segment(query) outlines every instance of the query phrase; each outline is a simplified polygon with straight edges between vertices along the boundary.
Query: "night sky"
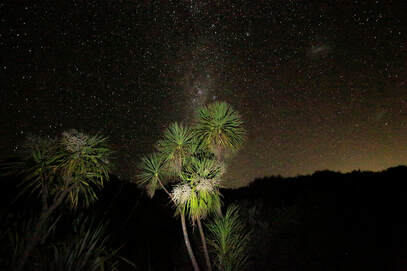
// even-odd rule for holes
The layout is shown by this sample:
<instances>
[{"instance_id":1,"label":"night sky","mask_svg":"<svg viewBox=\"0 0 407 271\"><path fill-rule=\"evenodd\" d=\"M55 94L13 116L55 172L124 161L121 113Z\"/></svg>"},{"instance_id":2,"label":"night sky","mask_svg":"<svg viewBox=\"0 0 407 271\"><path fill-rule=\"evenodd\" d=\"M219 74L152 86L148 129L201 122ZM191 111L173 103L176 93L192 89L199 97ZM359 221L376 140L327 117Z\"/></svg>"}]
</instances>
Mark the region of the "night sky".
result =
<instances>
[{"instance_id":1,"label":"night sky","mask_svg":"<svg viewBox=\"0 0 407 271\"><path fill-rule=\"evenodd\" d=\"M1 58L0 129L1 157L9 157L20 149L24 138L30 134L55 136L68 129L75 128L88 133L100 132L109 137L115 151L116 174L123 178L132 178L141 155L151 152L154 144L168 124L174 121L191 122L194 110L200 105L216 100L227 101L242 114L248 133L247 143L230 165L227 176L231 186L239 186L259 177L274 175L293 176L327 169L344 172L360 169L376 171L407 162L407 7L392 1L198 1L113 1L9 1L0 5L2 12L0 27Z\"/></svg>"}]
</instances>

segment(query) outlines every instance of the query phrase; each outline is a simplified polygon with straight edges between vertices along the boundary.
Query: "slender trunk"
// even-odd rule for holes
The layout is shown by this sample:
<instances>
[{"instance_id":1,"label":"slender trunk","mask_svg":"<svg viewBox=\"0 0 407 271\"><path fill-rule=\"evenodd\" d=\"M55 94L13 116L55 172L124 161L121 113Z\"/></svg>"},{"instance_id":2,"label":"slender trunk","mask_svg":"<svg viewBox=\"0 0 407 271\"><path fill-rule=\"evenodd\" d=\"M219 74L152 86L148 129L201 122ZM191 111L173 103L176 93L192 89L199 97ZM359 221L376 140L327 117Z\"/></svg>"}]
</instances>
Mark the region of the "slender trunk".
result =
<instances>
[{"instance_id":1,"label":"slender trunk","mask_svg":"<svg viewBox=\"0 0 407 271\"><path fill-rule=\"evenodd\" d=\"M188 253L194 269L195 271L199 271L200 270L197 262L195 257L189 240L186 224L185 219L185 215L183 214L181 210L180 211L180 212L182 227L184 238L185 243L187 248ZM175 205L175 202L168 190L165 187L161 182L162 181L158 180L160 184L163 189L174 203ZM205 242L205 246L206 248L206 244Z\"/></svg>"},{"instance_id":2,"label":"slender trunk","mask_svg":"<svg viewBox=\"0 0 407 271\"><path fill-rule=\"evenodd\" d=\"M181 219L182 227L184 238L188 253L192 263L194 270L194 271L198 271L200 270L192 249L189 239L187 231L186 223L184 214L181 211Z\"/></svg>"},{"instance_id":3,"label":"slender trunk","mask_svg":"<svg viewBox=\"0 0 407 271\"><path fill-rule=\"evenodd\" d=\"M198 218L197 221L199 230L202 243L203 247L204 253L205 258L208 271L212 271L209 255L206 243L206 241L200 218Z\"/></svg>"},{"instance_id":4,"label":"slender trunk","mask_svg":"<svg viewBox=\"0 0 407 271\"><path fill-rule=\"evenodd\" d=\"M163 190L165 191L170 198L172 200L173 200L171 194L169 192L158 178L158 181Z\"/></svg>"},{"instance_id":5,"label":"slender trunk","mask_svg":"<svg viewBox=\"0 0 407 271\"><path fill-rule=\"evenodd\" d=\"M62 204L63 200L68 193L73 187L65 190L61 193L56 198L53 204L47 209L42 211L38 221L35 226L31 237L27 241L27 243L23 251L18 263L14 269L14 271L22 271L26 263L32 252L41 240L41 236L43 232L43 228L47 220L56 208Z\"/></svg>"}]
</instances>

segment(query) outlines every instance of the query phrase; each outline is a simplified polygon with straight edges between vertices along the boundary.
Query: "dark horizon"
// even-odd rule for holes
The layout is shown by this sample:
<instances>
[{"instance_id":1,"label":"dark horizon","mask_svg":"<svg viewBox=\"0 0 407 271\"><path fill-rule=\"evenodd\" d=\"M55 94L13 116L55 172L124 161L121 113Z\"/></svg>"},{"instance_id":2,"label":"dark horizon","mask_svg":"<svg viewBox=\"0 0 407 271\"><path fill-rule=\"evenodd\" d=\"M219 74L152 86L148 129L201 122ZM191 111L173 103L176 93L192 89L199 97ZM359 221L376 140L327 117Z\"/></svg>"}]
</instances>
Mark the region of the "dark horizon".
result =
<instances>
[{"instance_id":1,"label":"dark horizon","mask_svg":"<svg viewBox=\"0 0 407 271\"><path fill-rule=\"evenodd\" d=\"M254 233L248 253L249 257L249 265L247 270L326 270L333 267L337 270L402 270L406 265L407 217L403 215L407 201L405 186L406 166L400 166L381 172L354 172L346 174L324 171L315 173L311 176L299 176L291 178L267 177L254 181L250 186L237 189L221 189L224 210L230 203L237 203L242 219ZM174 215L174 208L170 206L167 194L160 189L152 200L137 185L112 177L101 193L100 198L91 209L86 211L82 209L72 213L62 208L64 219L58 237L63 239L73 226L67 222L76 217L78 212L84 212L88 215L110 220L109 232L114 241L109 245L121 246L120 255L136 263L140 269L154 268L156 270L191 270L183 240L179 220ZM14 187L18 184L11 179L3 183L2 196L3 210L19 214L34 208L41 201L33 195L27 195L12 204L9 200L20 191ZM191 231L191 240L199 248L198 230ZM123 270L134 270L127 266L123 264ZM156 260L152 255L160 255L160 261ZM11 226L7 223L0 226ZM203 267L203 259L199 259Z\"/></svg>"}]
</instances>

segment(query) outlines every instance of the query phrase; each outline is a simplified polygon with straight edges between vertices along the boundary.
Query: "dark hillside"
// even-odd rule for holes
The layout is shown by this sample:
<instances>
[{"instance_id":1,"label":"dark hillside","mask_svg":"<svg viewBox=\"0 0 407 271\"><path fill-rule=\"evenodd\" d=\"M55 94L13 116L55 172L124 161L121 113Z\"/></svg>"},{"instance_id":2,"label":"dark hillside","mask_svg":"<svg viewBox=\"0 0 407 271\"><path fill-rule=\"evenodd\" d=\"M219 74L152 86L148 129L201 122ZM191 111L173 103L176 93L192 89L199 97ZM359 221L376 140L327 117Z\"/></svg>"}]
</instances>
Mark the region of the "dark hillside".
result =
<instances>
[{"instance_id":1,"label":"dark hillside","mask_svg":"<svg viewBox=\"0 0 407 271\"><path fill-rule=\"evenodd\" d=\"M407 216L404 215L407 201L407 191L404 185L407 167L401 166L377 173L356 171L345 174L327 171L316 172L311 176L301 176L294 178L278 178L272 177L255 180L249 187L235 190L224 191L226 201L238 201L242 207L242 211L255 231L252 254L252 269L261 270L356 270L360 269L379 270L400 270L405 259L407 236L405 229L407 225Z\"/></svg>"},{"instance_id":2,"label":"dark hillside","mask_svg":"<svg viewBox=\"0 0 407 271\"><path fill-rule=\"evenodd\" d=\"M257 179L248 186L240 189L222 191L225 205L236 201L240 207L240 213L254 232L251 245L249 270L325 270L403 270L407 265L407 217L405 209L407 205L407 191L404 185L407 167L401 166L377 173L356 171L345 174L328 171L321 171L309 176L300 176L293 178L272 177ZM179 220L173 217L173 210L165 194L160 192L151 200L132 183L120 181L112 175L112 181L106 185L98 203L84 213L111 221L109 227L112 247L121 247L121 255L135 262L139 270L188 270L189 263L185 252ZM4 214L23 213L30 209L35 210L35 197L23 197L12 205L11 201L18 191L15 180L11 178L3 178L1 191L2 215L2 230L9 223ZM64 211L67 220L75 214ZM197 240L193 235L192 242Z\"/></svg>"}]
</instances>

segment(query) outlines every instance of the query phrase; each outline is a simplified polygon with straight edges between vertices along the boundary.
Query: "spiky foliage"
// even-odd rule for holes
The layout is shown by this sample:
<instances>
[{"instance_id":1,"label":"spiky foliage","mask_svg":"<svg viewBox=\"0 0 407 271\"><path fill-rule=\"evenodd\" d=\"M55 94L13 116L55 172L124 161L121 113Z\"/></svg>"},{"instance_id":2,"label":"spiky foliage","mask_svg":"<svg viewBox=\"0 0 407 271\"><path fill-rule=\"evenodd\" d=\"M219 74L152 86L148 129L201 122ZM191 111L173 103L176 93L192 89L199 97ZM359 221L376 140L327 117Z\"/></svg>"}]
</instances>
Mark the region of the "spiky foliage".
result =
<instances>
[{"instance_id":1,"label":"spiky foliage","mask_svg":"<svg viewBox=\"0 0 407 271\"><path fill-rule=\"evenodd\" d=\"M151 198L154 194L154 191L160 186L170 197L174 203L183 204L186 196L182 189L187 189L187 187L180 187L175 190L175 194L171 194L165 187L161 179L161 175L169 177L170 176L175 177L179 176L184 164L185 159L188 157L193 149L194 141L190 129L174 122L165 132L164 137L157 143L156 147L160 154L154 157L157 159L153 159L146 157L142 158L142 162L139 166L140 174L138 174L138 183L144 185ZM194 270L198 271L199 267L190 244L185 221L185 216L183 212L181 212L181 222L183 231L184 239ZM178 205L176 210L179 210Z\"/></svg>"},{"instance_id":2,"label":"spiky foliage","mask_svg":"<svg viewBox=\"0 0 407 271\"><path fill-rule=\"evenodd\" d=\"M37 260L37 265L41 270L48 271L53 271L64 270L68 271L95 270L118 270L119 260L122 260L134 267L134 264L126 259L118 256L118 249L109 249L107 244L109 237L106 233L107 223L103 222L96 223L94 219L89 219L81 216L73 223L79 225L70 239L62 242L52 244L48 247L44 249Z\"/></svg>"},{"instance_id":3,"label":"spiky foliage","mask_svg":"<svg viewBox=\"0 0 407 271\"><path fill-rule=\"evenodd\" d=\"M56 172L59 161L60 163L61 156L57 154L58 144L57 139L53 139L35 136L29 136L26 140L21 149L22 161L4 165L6 167L7 174L23 175L23 181L20 185L22 190L19 196L27 192L30 193L36 193L40 195L46 194L47 198L50 191L55 185L57 176Z\"/></svg>"},{"instance_id":4,"label":"spiky foliage","mask_svg":"<svg viewBox=\"0 0 407 271\"><path fill-rule=\"evenodd\" d=\"M80 133L75 130L64 132L60 139L52 139L33 137L28 139L23 152L25 154L24 161L13 169L17 171L24 176L23 191L35 192L42 196L46 195L47 200L55 195L59 195L64 191L70 190L65 201L73 208L77 208L80 200L86 208L97 199L95 190L103 187L104 181L109 179L109 174L110 166L109 159L112 153L107 144L107 138L98 135L90 136Z\"/></svg>"},{"instance_id":5,"label":"spiky foliage","mask_svg":"<svg viewBox=\"0 0 407 271\"><path fill-rule=\"evenodd\" d=\"M199 155L195 155L190 157L186 162L186 164L181 173L181 178L187 180L191 180L189 181L195 182L199 179L209 179L213 180L218 183L220 178L226 172L226 167L224 163L218 160L214 157Z\"/></svg>"},{"instance_id":6,"label":"spiky foliage","mask_svg":"<svg viewBox=\"0 0 407 271\"><path fill-rule=\"evenodd\" d=\"M191 129L181 124L175 123L171 124L164 134L163 138L157 143L156 148L159 154L154 159L149 156L142 158L140 169L141 173L137 176L138 182L144 185L150 195L160 186L167 192L176 208L176 214L180 215L185 242L195 271L199 269L190 245L184 217L188 217L192 222L194 226L197 221L209 271L211 268L204 234L201 224L201 220L211 213L220 213L221 205L221 196L219 190L221 178L225 171L225 166L221 161L224 157L224 151L230 150L235 151L239 149L245 137L245 131L239 115L229 104L217 102L199 109L196 126ZM166 189L162 181L162 177L170 177L178 182L169 193Z\"/></svg>"},{"instance_id":7,"label":"spiky foliage","mask_svg":"<svg viewBox=\"0 0 407 271\"><path fill-rule=\"evenodd\" d=\"M190 155L192 149L194 144L195 144L191 130L186 126L185 126L176 122L170 125L165 131L162 139L158 141L156 147L159 152L164 156L165 160L168 164L168 170L172 171L176 173L180 172L183 164L184 159Z\"/></svg>"},{"instance_id":8,"label":"spiky foliage","mask_svg":"<svg viewBox=\"0 0 407 271\"><path fill-rule=\"evenodd\" d=\"M68 202L72 208L76 208L81 200L85 208L98 199L94 189L100 189L104 186L104 181L109 179L110 164L109 159L112 153L107 144L107 138L97 135L89 136L74 130L63 133L60 150L61 162L57 167L62 177L63 189L71 189L68 196Z\"/></svg>"},{"instance_id":9,"label":"spiky foliage","mask_svg":"<svg viewBox=\"0 0 407 271\"><path fill-rule=\"evenodd\" d=\"M187 175L193 184L198 197L198 209L192 209L191 218L194 220L198 218L206 218L207 215L211 213L220 213L221 204L221 197L219 189L221 178L225 171L225 164L214 158L200 157L193 156L186 168Z\"/></svg>"},{"instance_id":10,"label":"spiky foliage","mask_svg":"<svg viewBox=\"0 0 407 271\"><path fill-rule=\"evenodd\" d=\"M42 265L41 270L51 271L62 270L70 270L74 271L87 270L103 270L104 265L102 260L105 253L104 249L104 245L106 241L106 237L104 235L104 229L103 225L98 225L93 229L89 228L79 236L68 242L58 246L56 245L52 246L52 250L48 256L48 259L42 261L43 267Z\"/></svg>"},{"instance_id":11,"label":"spiky foliage","mask_svg":"<svg viewBox=\"0 0 407 271\"><path fill-rule=\"evenodd\" d=\"M22 184L26 191L37 192L41 196L42 206L39 217L33 228L32 234L25 247L19 262L15 269L19 271L23 269L28 258L40 241L46 222L59 206L65 203L72 208L77 208L80 204L87 207L97 199L96 190L102 188L105 181L109 179L110 164L108 160L111 154L111 150L107 145L107 138L97 135L89 136L74 130L63 133L62 137L57 140L51 142L44 140L33 140L27 145L26 152L30 154L25 157L24 161L16 167L25 177Z\"/></svg>"},{"instance_id":12,"label":"spiky foliage","mask_svg":"<svg viewBox=\"0 0 407 271\"><path fill-rule=\"evenodd\" d=\"M198 137L201 144L209 146L212 151L219 159L223 154L226 150L237 151L245 140L246 131L243 126L243 122L239 114L228 104L224 102L215 102L199 109L197 115L196 125L194 129L194 134Z\"/></svg>"},{"instance_id":13,"label":"spiky foliage","mask_svg":"<svg viewBox=\"0 0 407 271\"><path fill-rule=\"evenodd\" d=\"M177 208L176 214L180 213L190 218L193 224L199 219L205 218L209 213L217 212L220 210L221 204L220 194L217 188L214 187L214 185L210 185L210 190L206 190L202 189L202 186L196 185L192 186L187 183L183 183L175 186L172 191L171 195ZM209 182L205 183L209 184Z\"/></svg>"},{"instance_id":14,"label":"spiky foliage","mask_svg":"<svg viewBox=\"0 0 407 271\"><path fill-rule=\"evenodd\" d=\"M8 240L1 240L8 244L7 251L3 251L3 253L10 253L8 258L8 262L9 266L14 266L21 260L21 256L24 252L27 242L32 236L32 231L38 221L38 217L34 214L28 212L21 214L14 214L9 216L12 216L10 225L7 225L7 228L4 233L8 238ZM61 216L58 216L54 218L48 218L42 226L41 236L39 236L38 244L43 244L47 241L48 236L53 234L56 228L56 225L60 219Z\"/></svg>"},{"instance_id":15,"label":"spiky foliage","mask_svg":"<svg viewBox=\"0 0 407 271\"><path fill-rule=\"evenodd\" d=\"M156 190L163 186L163 180L166 175L165 168L165 161L163 158L163 156L156 153L154 153L141 158L140 164L138 165L139 173L136 177L136 181L140 186L145 187L148 194L151 199L154 195Z\"/></svg>"},{"instance_id":16,"label":"spiky foliage","mask_svg":"<svg viewBox=\"0 0 407 271\"><path fill-rule=\"evenodd\" d=\"M208 244L210 248L211 252L214 256L214 264L217 266L218 270L224 271L243 270L247 264L248 244L250 238L251 232L247 230L244 224L239 217L237 205L230 205L228 208L224 217L220 216L216 217L206 226L209 231Z\"/></svg>"},{"instance_id":17,"label":"spiky foliage","mask_svg":"<svg viewBox=\"0 0 407 271\"><path fill-rule=\"evenodd\" d=\"M189 197L185 196L186 200L177 205L179 211L183 212L185 214L191 219L193 223L198 219L205 218L209 213L220 212L221 202L219 190L219 180L224 170L223 164L215 159L211 159L206 157L200 157L192 156L187 160L186 165L183 169L180 176L184 183L181 186L187 185L191 188L187 190L183 189L184 193L189 192ZM173 191L177 191L180 187L176 186Z\"/></svg>"}]
</instances>

